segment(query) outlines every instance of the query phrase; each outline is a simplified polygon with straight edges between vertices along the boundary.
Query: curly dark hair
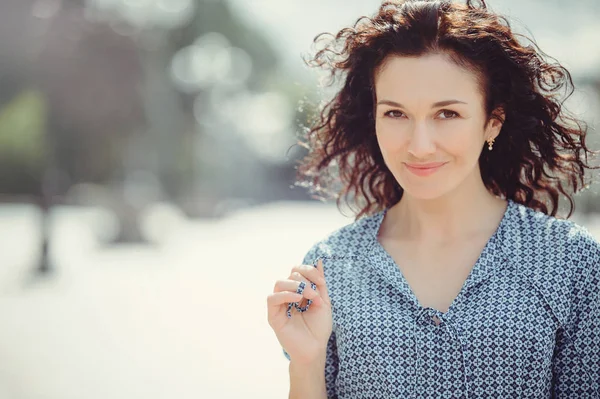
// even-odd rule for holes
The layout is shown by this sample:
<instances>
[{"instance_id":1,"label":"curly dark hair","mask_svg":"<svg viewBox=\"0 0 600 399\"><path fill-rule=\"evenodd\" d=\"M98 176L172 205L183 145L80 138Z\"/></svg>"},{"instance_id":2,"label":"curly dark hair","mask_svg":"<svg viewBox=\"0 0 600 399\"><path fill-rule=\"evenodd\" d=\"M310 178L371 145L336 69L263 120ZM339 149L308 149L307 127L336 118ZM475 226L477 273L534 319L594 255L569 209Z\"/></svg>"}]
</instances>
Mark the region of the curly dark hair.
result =
<instances>
[{"instance_id":1,"label":"curly dark hair","mask_svg":"<svg viewBox=\"0 0 600 399\"><path fill-rule=\"evenodd\" d=\"M589 156L597 154L586 146L587 125L569 113L562 104L574 91L571 74L557 62L547 63L541 55L546 56L530 38L531 45L525 46L517 41L516 36L527 37L512 32L507 18L490 11L483 0L475 5L469 0L464 4L442 1L384 1L373 17L360 17L353 26L342 29L337 34L321 33L315 37L314 44L325 43L306 64L329 71L329 86L340 73L344 78L342 86L329 102L325 102L304 131L304 141L299 144L310 151L297 165L296 185L308 187L315 199L335 198L339 208L341 198L352 199L359 208L356 219L395 204L402 196L403 190L385 164L375 135L374 98L374 75L389 55L417 56L433 53L446 53L457 64L475 73L481 83L487 121L498 117L494 110L500 106L505 112L502 128L494 144L494 151L482 151L479 162L483 182L490 192L556 217L560 193L570 201L569 218L575 207L573 194L590 184L584 180L585 169L598 169L589 163ZM558 98L559 90L567 88L564 100Z\"/></svg>"}]
</instances>

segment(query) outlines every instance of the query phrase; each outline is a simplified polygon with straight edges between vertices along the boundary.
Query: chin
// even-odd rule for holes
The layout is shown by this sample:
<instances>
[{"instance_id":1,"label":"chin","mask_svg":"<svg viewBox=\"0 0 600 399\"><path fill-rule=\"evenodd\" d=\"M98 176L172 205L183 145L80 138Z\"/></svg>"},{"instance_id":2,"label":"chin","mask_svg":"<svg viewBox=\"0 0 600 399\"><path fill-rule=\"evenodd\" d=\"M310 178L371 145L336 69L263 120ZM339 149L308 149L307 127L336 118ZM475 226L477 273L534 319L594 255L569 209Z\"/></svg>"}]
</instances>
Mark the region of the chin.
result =
<instances>
[{"instance_id":1,"label":"chin","mask_svg":"<svg viewBox=\"0 0 600 399\"><path fill-rule=\"evenodd\" d=\"M415 199L430 200L446 196L460 189L460 187L466 187L467 182L469 175L463 175L462 171L453 170L448 173L424 177L417 177L407 171L403 170L398 175L397 181L403 189L406 194Z\"/></svg>"},{"instance_id":2,"label":"chin","mask_svg":"<svg viewBox=\"0 0 600 399\"><path fill-rule=\"evenodd\" d=\"M408 195L413 198L421 200L431 200L436 199L443 196L449 192L449 190L442 190L438 188L425 189L423 188L404 188L404 193Z\"/></svg>"},{"instance_id":3,"label":"chin","mask_svg":"<svg viewBox=\"0 0 600 399\"><path fill-rule=\"evenodd\" d=\"M409 180L405 181L403 185L401 181L400 184L406 194L415 199L430 200L445 196L453 191L458 185L453 181L448 181L448 179L437 179L417 184Z\"/></svg>"}]
</instances>

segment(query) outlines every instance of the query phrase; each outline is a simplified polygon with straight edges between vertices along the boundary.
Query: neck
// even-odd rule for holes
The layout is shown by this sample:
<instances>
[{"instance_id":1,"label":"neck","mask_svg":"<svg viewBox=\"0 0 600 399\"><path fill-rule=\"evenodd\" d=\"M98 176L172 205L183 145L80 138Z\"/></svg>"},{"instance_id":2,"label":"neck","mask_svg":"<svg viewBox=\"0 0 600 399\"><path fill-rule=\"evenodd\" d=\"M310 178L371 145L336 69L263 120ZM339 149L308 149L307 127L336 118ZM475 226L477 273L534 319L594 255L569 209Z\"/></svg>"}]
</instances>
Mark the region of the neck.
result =
<instances>
[{"instance_id":1,"label":"neck","mask_svg":"<svg viewBox=\"0 0 600 399\"><path fill-rule=\"evenodd\" d=\"M446 243L464 239L482 233L487 234L498 226L506 207L506 201L496 197L487 190L479 177L479 184L473 184L471 190L462 188L443 196L432 199L422 199L412 197L405 192L401 200L389 210L388 235L394 239L399 239L432 243Z\"/></svg>"}]
</instances>

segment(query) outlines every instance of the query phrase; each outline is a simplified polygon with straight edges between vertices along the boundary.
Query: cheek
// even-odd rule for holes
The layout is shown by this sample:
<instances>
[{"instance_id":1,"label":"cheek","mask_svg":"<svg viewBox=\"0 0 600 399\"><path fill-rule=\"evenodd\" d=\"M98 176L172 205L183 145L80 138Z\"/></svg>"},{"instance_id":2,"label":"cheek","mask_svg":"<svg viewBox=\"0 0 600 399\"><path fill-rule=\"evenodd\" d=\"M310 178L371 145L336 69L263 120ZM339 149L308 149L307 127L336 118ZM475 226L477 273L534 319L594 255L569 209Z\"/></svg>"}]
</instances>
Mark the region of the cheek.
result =
<instances>
[{"instance_id":1,"label":"cheek","mask_svg":"<svg viewBox=\"0 0 600 399\"><path fill-rule=\"evenodd\" d=\"M406 145L406 141L407 134L405 134L404 129L400 126L394 126L392 123L376 123L376 133L378 142L383 154L401 151Z\"/></svg>"},{"instance_id":2,"label":"cheek","mask_svg":"<svg viewBox=\"0 0 600 399\"><path fill-rule=\"evenodd\" d=\"M463 158L470 152L469 148L471 144L468 136L464 134L454 134L452 135L448 135L445 137L446 139L441 141L440 144L444 151L451 154L457 158Z\"/></svg>"},{"instance_id":3,"label":"cheek","mask_svg":"<svg viewBox=\"0 0 600 399\"><path fill-rule=\"evenodd\" d=\"M449 130L439 136L438 145L439 149L457 159L458 162L471 164L473 161L478 159L481 152L480 137L483 134L478 131L473 130L470 126L456 126L456 129Z\"/></svg>"}]
</instances>

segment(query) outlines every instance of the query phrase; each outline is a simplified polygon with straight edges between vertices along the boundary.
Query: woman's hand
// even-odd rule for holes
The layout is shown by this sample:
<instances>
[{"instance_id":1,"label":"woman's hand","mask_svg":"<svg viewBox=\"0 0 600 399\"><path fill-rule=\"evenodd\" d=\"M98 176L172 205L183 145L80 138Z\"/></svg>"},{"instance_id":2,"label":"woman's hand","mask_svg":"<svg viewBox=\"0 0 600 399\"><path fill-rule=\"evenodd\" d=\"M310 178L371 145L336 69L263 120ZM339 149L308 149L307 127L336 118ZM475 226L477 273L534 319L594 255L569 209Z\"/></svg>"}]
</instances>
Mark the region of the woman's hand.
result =
<instances>
[{"instance_id":1,"label":"woman's hand","mask_svg":"<svg viewBox=\"0 0 600 399\"><path fill-rule=\"evenodd\" d=\"M308 364L325 360L327 344L332 331L332 318L331 303L326 284L322 260L319 258L316 269L313 265L301 265L293 268L287 280L278 280L275 285L273 293L267 297L268 309L268 323L274 331L281 345L295 364ZM288 303L299 302L301 306L305 306L307 299L313 300L308 310L304 312L297 312L292 307L292 317L288 319L287 312ZM297 294L296 290L302 280L306 284L303 294ZM315 292L311 287L310 281L318 287Z\"/></svg>"}]
</instances>

